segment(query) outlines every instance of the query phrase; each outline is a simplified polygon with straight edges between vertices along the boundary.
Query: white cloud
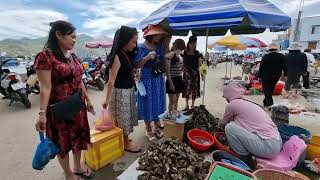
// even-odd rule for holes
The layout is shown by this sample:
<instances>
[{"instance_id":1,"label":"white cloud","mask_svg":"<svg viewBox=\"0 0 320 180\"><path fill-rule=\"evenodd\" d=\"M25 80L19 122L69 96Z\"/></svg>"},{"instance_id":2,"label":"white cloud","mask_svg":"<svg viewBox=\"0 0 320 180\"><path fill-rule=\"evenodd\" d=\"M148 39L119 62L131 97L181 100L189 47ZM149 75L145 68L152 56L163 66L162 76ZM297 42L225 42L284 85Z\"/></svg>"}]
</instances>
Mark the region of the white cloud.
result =
<instances>
[{"instance_id":1,"label":"white cloud","mask_svg":"<svg viewBox=\"0 0 320 180\"><path fill-rule=\"evenodd\" d=\"M83 27L88 29L92 29L93 33L93 34L97 35L105 30L110 29L114 29L120 27L120 25L124 25L132 22L136 19L135 18L123 17L104 17L102 18L92 19L88 19L85 23L84 21Z\"/></svg>"},{"instance_id":2,"label":"white cloud","mask_svg":"<svg viewBox=\"0 0 320 180\"><path fill-rule=\"evenodd\" d=\"M296 18L298 15L300 4L302 0L289 0L291 1L285 0L269 0L276 5L284 12L290 16L294 18ZM320 11L319 13L317 6L318 8L320 4L320 0L304 0L303 11L303 16L309 16L320 15Z\"/></svg>"},{"instance_id":3,"label":"white cloud","mask_svg":"<svg viewBox=\"0 0 320 180\"><path fill-rule=\"evenodd\" d=\"M26 37L33 38L46 36L48 32L49 28L49 23L56 20L67 20L68 18L63 14L55 11L49 10L25 10L21 9L19 10L14 10L0 11L0 39L7 38L17 38Z\"/></svg>"},{"instance_id":4,"label":"white cloud","mask_svg":"<svg viewBox=\"0 0 320 180\"><path fill-rule=\"evenodd\" d=\"M96 3L89 6L87 12L84 13L95 18L89 18L84 22L83 27L86 29L91 29L96 36L107 31L109 32L114 30L122 25L128 25L138 27L139 22L158 8L169 0L163 1L131 0L124 1L122 0L109 0L111 1L98 0ZM106 35L113 35L113 32L109 34Z\"/></svg>"}]
</instances>

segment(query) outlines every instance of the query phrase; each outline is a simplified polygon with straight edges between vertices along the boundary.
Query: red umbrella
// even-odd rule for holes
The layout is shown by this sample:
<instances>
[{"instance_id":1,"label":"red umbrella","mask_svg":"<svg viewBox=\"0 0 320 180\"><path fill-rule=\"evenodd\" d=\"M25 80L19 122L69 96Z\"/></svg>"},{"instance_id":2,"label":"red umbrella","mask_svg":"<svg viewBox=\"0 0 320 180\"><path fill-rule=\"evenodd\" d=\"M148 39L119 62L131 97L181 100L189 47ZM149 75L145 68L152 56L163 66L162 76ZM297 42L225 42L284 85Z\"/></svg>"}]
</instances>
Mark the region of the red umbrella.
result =
<instances>
[{"instance_id":1,"label":"red umbrella","mask_svg":"<svg viewBox=\"0 0 320 180\"><path fill-rule=\"evenodd\" d=\"M259 39L258 38L248 37L254 41L257 41L255 42L259 43L259 47L257 48L263 48L267 47L267 45ZM247 47L251 47L251 48L256 46L249 46Z\"/></svg>"},{"instance_id":2,"label":"red umbrella","mask_svg":"<svg viewBox=\"0 0 320 180\"><path fill-rule=\"evenodd\" d=\"M105 36L103 36L86 43L85 47L86 46L88 48L111 48L113 43L113 39Z\"/></svg>"}]
</instances>

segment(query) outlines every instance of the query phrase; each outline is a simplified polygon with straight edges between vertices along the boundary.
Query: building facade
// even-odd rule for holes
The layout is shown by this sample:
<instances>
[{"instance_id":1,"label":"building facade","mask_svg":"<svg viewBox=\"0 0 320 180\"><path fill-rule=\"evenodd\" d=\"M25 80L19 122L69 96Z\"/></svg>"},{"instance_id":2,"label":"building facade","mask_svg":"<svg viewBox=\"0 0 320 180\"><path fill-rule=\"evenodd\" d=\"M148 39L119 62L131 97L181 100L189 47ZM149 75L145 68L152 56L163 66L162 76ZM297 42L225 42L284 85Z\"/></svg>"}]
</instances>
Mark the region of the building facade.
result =
<instances>
[{"instance_id":1,"label":"building facade","mask_svg":"<svg viewBox=\"0 0 320 180\"><path fill-rule=\"evenodd\" d=\"M297 41L298 43L299 41L303 48L318 49L320 49L320 16L314 16L310 17L305 17L301 18L300 24L297 32L296 30L296 26L297 22L296 18L292 23L292 27L290 30L290 42L294 42L295 41L294 39L295 33L299 33L297 35Z\"/></svg>"}]
</instances>

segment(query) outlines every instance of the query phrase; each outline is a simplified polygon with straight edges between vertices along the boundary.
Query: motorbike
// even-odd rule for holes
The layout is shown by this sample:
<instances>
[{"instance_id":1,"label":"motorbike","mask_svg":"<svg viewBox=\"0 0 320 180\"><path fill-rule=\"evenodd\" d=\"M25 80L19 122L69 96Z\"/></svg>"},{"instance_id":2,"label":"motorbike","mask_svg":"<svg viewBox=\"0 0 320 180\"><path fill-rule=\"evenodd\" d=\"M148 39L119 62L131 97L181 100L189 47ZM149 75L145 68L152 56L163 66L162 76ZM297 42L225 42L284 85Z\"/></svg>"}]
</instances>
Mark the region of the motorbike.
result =
<instances>
[{"instance_id":1,"label":"motorbike","mask_svg":"<svg viewBox=\"0 0 320 180\"><path fill-rule=\"evenodd\" d=\"M31 108L31 104L29 99L28 98L28 94L26 90L26 85L23 83L19 74L12 72L11 73L9 69L3 69L3 65L9 61L2 58L1 57L0 66L0 79L1 83L0 88L0 93L5 96L4 97L3 99L7 99L11 100L9 107L15 101L21 102L27 108Z\"/></svg>"},{"instance_id":2,"label":"motorbike","mask_svg":"<svg viewBox=\"0 0 320 180\"><path fill-rule=\"evenodd\" d=\"M33 62L31 62L26 66L27 74L27 78L28 76L26 83L26 89L28 94L34 93L35 94L39 94L40 92L40 88L39 81L34 69L33 68Z\"/></svg>"},{"instance_id":3,"label":"motorbike","mask_svg":"<svg viewBox=\"0 0 320 180\"><path fill-rule=\"evenodd\" d=\"M102 76L103 78L103 73L101 69L97 68L97 65L93 64L93 63L89 65L87 62L83 62L85 63L82 63L84 69L84 73L82 77L83 82L86 87L89 86L96 87L101 91L105 90L104 89L104 82Z\"/></svg>"}]
</instances>

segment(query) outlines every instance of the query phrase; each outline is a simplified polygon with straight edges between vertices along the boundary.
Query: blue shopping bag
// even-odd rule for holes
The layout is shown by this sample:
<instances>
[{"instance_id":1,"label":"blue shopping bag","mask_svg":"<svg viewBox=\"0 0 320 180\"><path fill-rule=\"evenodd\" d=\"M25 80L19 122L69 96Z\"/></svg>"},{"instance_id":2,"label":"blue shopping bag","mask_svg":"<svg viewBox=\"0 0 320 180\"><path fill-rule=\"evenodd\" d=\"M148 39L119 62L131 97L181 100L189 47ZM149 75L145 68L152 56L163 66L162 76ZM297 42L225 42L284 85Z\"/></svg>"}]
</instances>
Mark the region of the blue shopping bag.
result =
<instances>
[{"instance_id":1,"label":"blue shopping bag","mask_svg":"<svg viewBox=\"0 0 320 180\"><path fill-rule=\"evenodd\" d=\"M141 96L145 96L146 94L146 90L144 84L140 81L135 81L136 87L140 95Z\"/></svg>"},{"instance_id":2,"label":"blue shopping bag","mask_svg":"<svg viewBox=\"0 0 320 180\"><path fill-rule=\"evenodd\" d=\"M44 133L43 132L39 132L40 139L40 143L38 145L36 149L32 163L32 165L33 169L37 170L41 170L47 165L49 161L55 157L59 152L60 151L59 149L51 140L44 137Z\"/></svg>"}]
</instances>

